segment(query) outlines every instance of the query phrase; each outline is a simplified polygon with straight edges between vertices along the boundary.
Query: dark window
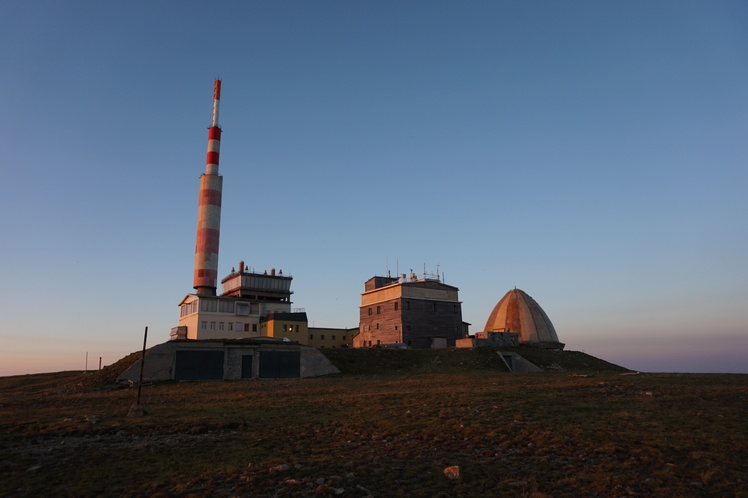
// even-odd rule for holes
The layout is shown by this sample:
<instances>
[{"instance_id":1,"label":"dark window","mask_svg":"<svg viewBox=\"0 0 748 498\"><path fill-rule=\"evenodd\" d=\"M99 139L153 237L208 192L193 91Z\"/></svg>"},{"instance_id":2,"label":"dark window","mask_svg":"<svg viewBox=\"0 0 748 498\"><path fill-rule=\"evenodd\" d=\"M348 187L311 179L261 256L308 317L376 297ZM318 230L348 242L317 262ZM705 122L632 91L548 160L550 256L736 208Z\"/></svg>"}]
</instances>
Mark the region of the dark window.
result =
<instances>
[{"instance_id":1,"label":"dark window","mask_svg":"<svg viewBox=\"0 0 748 498\"><path fill-rule=\"evenodd\" d=\"M372 314L372 308L368 308L368 315L371 316Z\"/></svg>"},{"instance_id":2,"label":"dark window","mask_svg":"<svg viewBox=\"0 0 748 498\"><path fill-rule=\"evenodd\" d=\"M399 308L399 304L400 303L396 302L394 304L394 309L396 312Z\"/></svg>"},{"instance_id":3,"label":"dark window","mask_svg":"<svg viewBox=\"0 0 748 498\"><path fill-rule=\"evenodd\" d=\"M437 311L437 305L436 303L432 303L433 311Z\"/></svg>"},{"instance_id":4,"label":"dark window","mask_svg":"<svg viewBox=\"0 0 748 498\"><path fill-rule=\"evenodd\" d=\"M380 314L381 309L380 306L377 306L377 314Z\"/></svg>"}]
</instances>

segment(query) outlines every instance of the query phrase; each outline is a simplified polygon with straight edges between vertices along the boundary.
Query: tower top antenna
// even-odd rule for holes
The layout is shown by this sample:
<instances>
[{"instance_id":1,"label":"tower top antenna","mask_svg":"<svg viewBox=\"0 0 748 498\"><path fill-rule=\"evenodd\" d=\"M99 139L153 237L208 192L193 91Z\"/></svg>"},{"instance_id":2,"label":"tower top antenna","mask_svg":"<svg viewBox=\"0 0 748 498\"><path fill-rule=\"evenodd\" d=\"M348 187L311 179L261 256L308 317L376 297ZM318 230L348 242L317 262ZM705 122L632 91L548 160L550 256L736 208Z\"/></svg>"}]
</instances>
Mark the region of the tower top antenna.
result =
<instances>
[{"instance_id":1,"label":"tower top antenna","mask_svg":"<svg viewBox=\"0 0 748 498\"><path fill-rule=\"evenodd\" d=\"M218 127L219 109L220 98L221 86L221 79L216 79L214 85L214 97L211 127Z\"/></svg>"}]
</instances>

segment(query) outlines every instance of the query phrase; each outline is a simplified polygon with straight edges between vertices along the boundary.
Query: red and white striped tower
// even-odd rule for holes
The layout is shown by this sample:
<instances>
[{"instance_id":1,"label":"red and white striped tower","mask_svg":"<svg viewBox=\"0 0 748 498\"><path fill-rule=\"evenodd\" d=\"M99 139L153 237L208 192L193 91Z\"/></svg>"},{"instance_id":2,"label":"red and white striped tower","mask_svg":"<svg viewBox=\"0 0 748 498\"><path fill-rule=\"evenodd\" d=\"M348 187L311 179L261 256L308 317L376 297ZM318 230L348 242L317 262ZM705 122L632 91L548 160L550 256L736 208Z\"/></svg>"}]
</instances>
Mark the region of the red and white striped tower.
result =
<instances>
[{"instance_id":1,"label":"red and white striped tower","mask_svg":"<svg viewBox=\"0 0 748 498\"><path fill-rule=\"evenodd\" d=\"M214 86L214 100L211 126L209 130L205 173L201 176L198 209L198 215L193 286L196 290L198 295L216 295L217 282L222 188L222 177L218 175L221 130L218 124L221 80L216 80Z\"/></svg>"}]
</instances>

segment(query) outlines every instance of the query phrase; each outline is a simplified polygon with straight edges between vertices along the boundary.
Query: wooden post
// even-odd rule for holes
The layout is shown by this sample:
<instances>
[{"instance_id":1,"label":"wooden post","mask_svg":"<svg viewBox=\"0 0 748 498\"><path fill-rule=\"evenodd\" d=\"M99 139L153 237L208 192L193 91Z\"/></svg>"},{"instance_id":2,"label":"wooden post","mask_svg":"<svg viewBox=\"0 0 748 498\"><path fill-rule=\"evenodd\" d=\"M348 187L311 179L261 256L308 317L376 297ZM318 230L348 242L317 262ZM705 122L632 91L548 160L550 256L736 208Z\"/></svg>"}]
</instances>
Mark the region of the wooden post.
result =
<instances>
[{"instance_id":1,"label":"wooden post","mask_svg":"<svg viewBox=\"0 0 748 498\"><path fill-rule=\"evenodd\" d=\"M143 379L144 361L146 347L148 327L146 326L145 328L143 346L141 358L140 373L138 385L138 390L136 403L129 408L128 417L141 417L146 413L140 402Z\"/></svg>"}]
</instances>

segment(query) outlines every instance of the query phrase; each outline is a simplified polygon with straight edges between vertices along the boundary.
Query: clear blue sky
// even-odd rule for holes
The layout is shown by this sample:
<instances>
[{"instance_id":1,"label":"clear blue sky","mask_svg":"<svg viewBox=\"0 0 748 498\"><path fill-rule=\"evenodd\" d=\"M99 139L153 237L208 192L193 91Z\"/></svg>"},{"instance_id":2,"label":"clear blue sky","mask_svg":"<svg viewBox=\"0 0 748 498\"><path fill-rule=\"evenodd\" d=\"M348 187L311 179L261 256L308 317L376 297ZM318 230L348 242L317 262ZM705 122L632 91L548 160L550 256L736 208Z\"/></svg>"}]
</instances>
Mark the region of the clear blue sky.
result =
<instances>
[{"instance_id":1,"label":"clear blue sky","mask_svg":"<svg viewBox=\"0 0 748 498\"><path fill-rule=\"evenodd\" d=\"M584 351L636 370L692 372L748 372L748 3L741 1L349 1L126 2L6 0L0 3L0 166L2 170L0 288L0 375L74 369L110 363L141 347L144 326L149 326L149 345L165 341L178 320L178 302L191 291L199 175L203 173L214 78L223 78L221 174L225 175L219 272L223 276L242 259L257 270L275 267L293 275L294 306L305 308L312 326L356 327L364 280L387 271L440 271L460 291L464 318L479 332L496 302L515 285L533 296L549 315L567 349Z\"/></svg>"}]
</instances>

